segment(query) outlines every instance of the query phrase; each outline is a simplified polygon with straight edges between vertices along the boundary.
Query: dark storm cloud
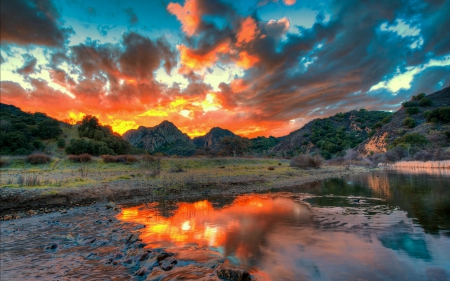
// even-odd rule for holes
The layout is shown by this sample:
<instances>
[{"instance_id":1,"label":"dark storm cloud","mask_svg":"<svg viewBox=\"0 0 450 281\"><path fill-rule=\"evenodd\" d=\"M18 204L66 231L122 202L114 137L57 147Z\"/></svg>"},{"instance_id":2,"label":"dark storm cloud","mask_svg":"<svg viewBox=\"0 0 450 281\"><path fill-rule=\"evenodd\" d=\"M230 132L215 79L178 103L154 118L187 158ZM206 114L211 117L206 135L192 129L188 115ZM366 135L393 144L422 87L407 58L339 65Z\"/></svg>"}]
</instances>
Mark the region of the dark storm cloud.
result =
<instances>
[{"instance_id":1,"label":"dark storm cloud","mask_svg":"<svg viewBox=\"0 0 450 281\"><path fill-rule=\"evenodd\" d=\"M61 23L59 22L60 16L56 8L50 0L15 0L13 1L1 1L1 7L0 12L1 24L0 28L1 32L1 39L2 43L14 43L20 45L27 45L31 44L55 47L64 45L65 41L73 30L71 29L65 29L61 27Z\"/></svg>"},{"instance_id":2,"label":"dark storm cloud","mask_svg":"<svg viewBox=\"0 0 450 281\"><path fill-rule=\"evenodd\" d=\"M138 23L139 21L139 20L134 10L130 7L126 9L124 9L125 14L126 13L128 20L130 24L130 25L134 25Z\"/></svg>"},{"instance_id":3,"label":"dark storm cloud","mask_svg":"<svg viewBox=\"0 0 450 281\"><path fill-rule=\"evenodd\" d=\"M37 59L31 56L28 56L26 59L25 63L21 68L17 69L17 73L21 74L22 75L27 75L31 74L35 72L35 68L37 63Z\"/></svg>"},{"instance_id":4,"label":"dark storm cloud","mask_svg":"<svg viewBox=\"0 0 450 281\"><path fill-rule=\"evenodd\" d=\"M164 66L167 73L169 73L172 68L175 64L175 53L165 39L161 38L154 42L148 38L133 32L129 32L123 36L122 44L126 48L119 58L119 62L123 73L140 79L150 79L153 77L153 73L160 65L163 60L165 61Z\"/></svg>"},{"instance_id":5,"label":"dark storm cloud","mask_svg":"<svg viewBox=\"0 0 450 281\"><path fill-rule=\"evenodd\" d=\"M231 88L221 85L225 102L231 106L237 104L248 107L256 115L252 118L263 120L284 120L307 115L315 116L324 109L327 114L360 107L383 108L385 98L366 94L374 84L396 75L397 70L405 71L405 59L417 56L422 64L431 58L423 54L426 49L441 54L448 54L447 43L448 36L441 35L441 39L432 40L436 36L430 32L424 32L424 49L411 49L410 45L419 38L403 37L393 32L387 32L379 30L380 24L387 23L392 24L399 18L418 16L423 10L412 11L408 6L413 4L406 1L388 1L364 2L356 1L333 1L330 5L331 19L326 23L316 22L311 29L299 29L299 34L288 34L284 41L279 41L276 34L281 32L282 28L274 25L271 30L263 26L261 32L267 36L255 40L252 45L243 47L259 58L258 66L248 70L244 79L252 85L241 93L231 93ZM430 22L438 32L446 29L447 16L445 12L447 8L441 7L434 15ZM309 66L305 65L307 61L312 62ZM317 48L319 44L323 44L322 48ZM415 83L411 90L415 90ZM389 100L398 104L396 100Z\"/></svg>"}]
</instances>

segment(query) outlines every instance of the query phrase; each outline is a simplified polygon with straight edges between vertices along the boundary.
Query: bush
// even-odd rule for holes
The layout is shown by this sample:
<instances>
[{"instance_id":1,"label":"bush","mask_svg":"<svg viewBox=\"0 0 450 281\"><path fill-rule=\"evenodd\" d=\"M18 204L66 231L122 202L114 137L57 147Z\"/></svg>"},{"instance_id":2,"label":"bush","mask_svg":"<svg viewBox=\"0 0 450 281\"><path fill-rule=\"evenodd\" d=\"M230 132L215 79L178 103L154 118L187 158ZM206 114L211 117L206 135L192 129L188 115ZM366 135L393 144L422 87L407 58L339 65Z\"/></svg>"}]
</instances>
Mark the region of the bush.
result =
<instances>
[{"instance_id":1,"label":"bush","mask_svg":"<svg viewBox=\"0 0 450 281\"><path fill-rule=\"evenodd\" d=\"M60 148L65 148L66 143L64 139L63 138L59 138L57 141L57 147Z\"/></svg>"},{"instance_id":2,"label":"bush","mask_svg":"<svg viewBox=\"0 0 450 281\"><path fill-rule=\"evenodd\" d=\"M301 154L291 159L290 166L293 167L306 169L307 168L320 168L323 162L323 158L321 156L317 155L311 156L313 155L305 154Z\"/></svg>"},{"instance_id":3,"label":"bush","mask_svg":"<svg viewBox=\"0 0 450 281\"><path fill-rule=\"evenodd\" d=\"M418 102L419 106L424 107L431 106L432 104L432 103L431 99L424 97L426 98L422 98L419 102L419 104Z\"/></svg>"},{"instance_id":4,"label":"bush","mask_svg":"<svg viewBox=\"0 0 450 281\"><path fill-rule=\"evenodd\" d=\"M418 104L418 102L416 101L406 101L408 102L404 102L403 101L402 106L406 108L411 107L417 106Z\"/></svg>"},{"instance_id":5,"label":"bush","mask_svg":"<svg viewBox=\"0 0 450 281\"><path fill-rule=\"evenodd\" d=\"M427 122L431 122L435 123L439 122L448 123L450 122L450 107L440 107L428 112L427 110L426 114L426 118Z\"/></svg>"},{"instance_id":6,"label":"bush","mask_svg":"<svg viewBox=\"0 0 450 281\"><path fill-rule=\"evenodd\" d=\"M450 139L450 130L445 132L444 132L448 139L449 141Z\"/></svg>"},{"instance_id":7,"label":"bush","mask_svg":"<svg viewBox=\"0 0 450 281\"><path fill-rule=\"evenodd\" d=\"M412 100L415 100L419 101L425 98L426 96L426 94L425 93L421 93L416 96L412 96Z\"/></svg>"},{"instance_id":8,"label":"bush","mask_svg":"<svg viewBox=\"0 0 450 281\"><path fill-rule=\"evenodd\" d=\"M405 119L404 118L403 125L409 128L414 128L416 125L416 123L414 119L409 117Z\"/></svg>"},{"instance_id":9,"label":"bush","mask_svg":"<svg viewBox=\"0 0 450 281\"><path fill-rule=\"evenodd\" d=\"M409 115L413 115L418 113L421 111L416 107L410 107L406 109L406 113Z\"/></svg>"},{"instance_id":10,"label":"bush","mask_svg":"<svg viewBox=\"0 0 450 281\"><path fill-rule=\"evenodd\" d=\"M275 167L271 166L270 167L269 165L268 170L275 170Z\"/></svg>"},{"instance_id":11,"label":"bush","mask_svg":"<svg viewBox=\"0 0 450 281\"><path fill-rule=\"evenodd\" d=\"M90 154L84 153L83 154L77 155L72 155L72 154L67 156L68 159L74 162L85 163L90 162L92 160L92 156Z\"/></svg>"},{"instance_id":12,"label":"bush","mask_svg":"<svg viewBox=\"0 0 450 281\"><path fill-rule=\"evenodd\" d=\"M48 155L42 154L31 154L33 155L28 155L26 158L26 162L32 164L45 164L49 162L50 162L50 158Z\"/></svg>"},{"instance_id":13,"label":"bush","mask_svg":"<svg viewBox=\"0 0 450 281\"><path fill-rule=\"evenodd\" d=\"M9 163L4 159L0 158L0 166L1 168L7 166Z\"/></svg>"},{"instance_id":14,"label":"bush","mask_svg":"<svg viewBox=\"0 0 450 281\"><path fill-rule=\"evenodd\" d=\"M433 155L432 153L425 150L424 150L417 152L414 158L414 160L419 161L431 161L433 159Z\"/></svg>"},{"instance_id":15,"label":"bush","mask_svg":"<svg viewBox=\"0 0 450 281\"><path fill-rule=\"evenodd\" d=\"M135 156L129 155L119 155L117 156L116 157L116 162L118 163L131 164L137 162L138 160Z\"/></svg>"},{"instance_id":16,"label":"bush","mask_svg":"<svg viewBox=\"0 0 450 281\"><path fill-rule=\"evenodd\" d=\"M102 155L100 156L103 161L103 162L108 163L115 163L117 162L117 158L115 156L109 155Z\"/></svg>"},{"instance_id":17,"label":"bush","mask_svg":"<svg viewBox=\"0 0 450 281\"><path fill-rule=\"evenodd\" d=\"M156 176L160 174L161 168L161 157L155 156L157 157L154 157L148 154L147 154L142 157L142 167L145 169L150 171L150 175L152 176Z\"/></svg>"},{"instance_id":18,"label":"bush","mask_svg":"<svg viewBox=\"0 0 450 281\"><path fill-rule=\"evenodd\" d=\"M420 146L425 145L429 142L428 141L425 136L422 135L418 133L413 133L409 134L405 134L404 136L396 138L392 143L391 147L402 146Z\"/></svg>"}]
</instances>

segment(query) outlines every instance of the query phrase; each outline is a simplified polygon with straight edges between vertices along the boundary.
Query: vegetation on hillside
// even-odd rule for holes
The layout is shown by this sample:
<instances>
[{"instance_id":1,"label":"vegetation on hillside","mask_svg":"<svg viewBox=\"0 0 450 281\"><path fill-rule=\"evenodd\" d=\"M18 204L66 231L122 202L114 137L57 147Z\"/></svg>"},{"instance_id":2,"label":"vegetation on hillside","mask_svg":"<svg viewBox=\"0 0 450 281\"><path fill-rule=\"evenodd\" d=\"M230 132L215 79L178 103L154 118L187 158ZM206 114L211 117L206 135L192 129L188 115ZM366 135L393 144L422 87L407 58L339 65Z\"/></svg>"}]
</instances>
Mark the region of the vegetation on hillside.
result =
<instances>
[{"instance_id":1,"label":"vegetation on hillside","mask_svg":"<svg viewBox=\"0 0 450 281\"><path fill-rule=\"evenodd\" d=\"M266 155L271 148L278 144L281 140L281 138L277 138L272 136L267 137L261 136L263 137L258 137L251 139L250 140L251 143L249 149L250 150L252 154L261 155Z\"/></svg>"},{"instance_id":2,"label":"vegetation on hillside","mask_svg":"<svg viewBox=\"0 0 450 281\"><path fill-rule=\"evenodd\" d=\"M330 159L333 155L338 156L342 156L347 149L355 147L365 140L373 130L377 128L376 124L380 124L387 123L392 113L381 111L369 111L362 109L361 110L344 113L339 113L329 118L323 119L318 119L313 122L310 135L304 135L304 139L302 144L304 147L311 143L313 145L318 149L320 154L326 159ZM352 120L357 127L357 129L352 129L345 125L345 121L349 120L351 113L355 118Z\"/></svg>"},{"instance_id":3,"label":"vegetation on hillside","mask_svg":"<svg viewBox=\"0 0 450 281\"><path fill-rule=\"evenodd\" d=\"M80 139L71 139L69 144L65 149L66 153L77 155L85 153L98 156L99 155L107 154L111 155L122 154L128 154L132 152L132 146L118 134L113 132L111 127L107 125L101 125L96 117L88 115L83 118L78 128L78 131Z\"/></svg>"},{"instance_id":4,"label":"vegetation on hillside","mask_svg":"<svg viewBox=\"0 0 450 281\"><path fill-rule=\"evenodd\" d=\"M23 112L21 109L11 105L0 104L0 155L24 155L32 153L34 151L42 151L45 147L41 140L53 139L58 137L62 132L59 122L43 113L31 113Z\"/></svg>"}]
</instances>

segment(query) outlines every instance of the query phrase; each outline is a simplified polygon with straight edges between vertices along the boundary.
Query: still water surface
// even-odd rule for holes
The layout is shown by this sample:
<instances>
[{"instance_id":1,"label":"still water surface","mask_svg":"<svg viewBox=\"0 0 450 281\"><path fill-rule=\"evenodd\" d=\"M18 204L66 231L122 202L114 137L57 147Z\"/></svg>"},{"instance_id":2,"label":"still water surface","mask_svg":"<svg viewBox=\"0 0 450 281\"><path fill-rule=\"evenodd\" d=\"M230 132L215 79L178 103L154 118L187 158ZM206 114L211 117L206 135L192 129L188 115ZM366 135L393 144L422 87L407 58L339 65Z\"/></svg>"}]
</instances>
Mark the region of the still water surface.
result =
<instances>
[{"instance_id":1,"label":"still water surface","mask_svg":"<svg viewBox=\"0 0 450 281\"><path fill-rule=\"evenodd\" d=\"M215 252L227 262L247 270L258 280L450 280L450 176L447 171L409 171L386 171L327 180L292 188L265 193L170 204L155 203L126 208L117 216L119 220L144 224L140 238L152 248L166 248L183 254L183 249L191 249L195 246L207 252ZM173 279L181 278L184 274L181 270Z\"/></svg>"}]
</instances>

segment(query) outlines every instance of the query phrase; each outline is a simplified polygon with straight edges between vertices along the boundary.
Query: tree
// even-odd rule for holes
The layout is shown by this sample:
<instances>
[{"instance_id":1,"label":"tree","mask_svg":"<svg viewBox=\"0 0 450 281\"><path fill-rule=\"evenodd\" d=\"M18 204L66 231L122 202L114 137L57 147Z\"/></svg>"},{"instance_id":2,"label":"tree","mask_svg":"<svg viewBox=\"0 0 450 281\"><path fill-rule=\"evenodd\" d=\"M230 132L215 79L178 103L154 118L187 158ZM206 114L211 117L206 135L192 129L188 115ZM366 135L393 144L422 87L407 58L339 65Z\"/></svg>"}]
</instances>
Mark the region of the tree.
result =
<instances>
[{"instance_id":1,"label":"tree","mask_svg":"<svg viewBox=\"0 0 450 281\"><path fill-rule=\"evenodd\" d=\"M221 151L227 155L233 155L234 157L242 155L249 150L251 143L247 138L243 138L238 136L227 136L222 139L220 143Z\"/></svg>"}]
</instances>

